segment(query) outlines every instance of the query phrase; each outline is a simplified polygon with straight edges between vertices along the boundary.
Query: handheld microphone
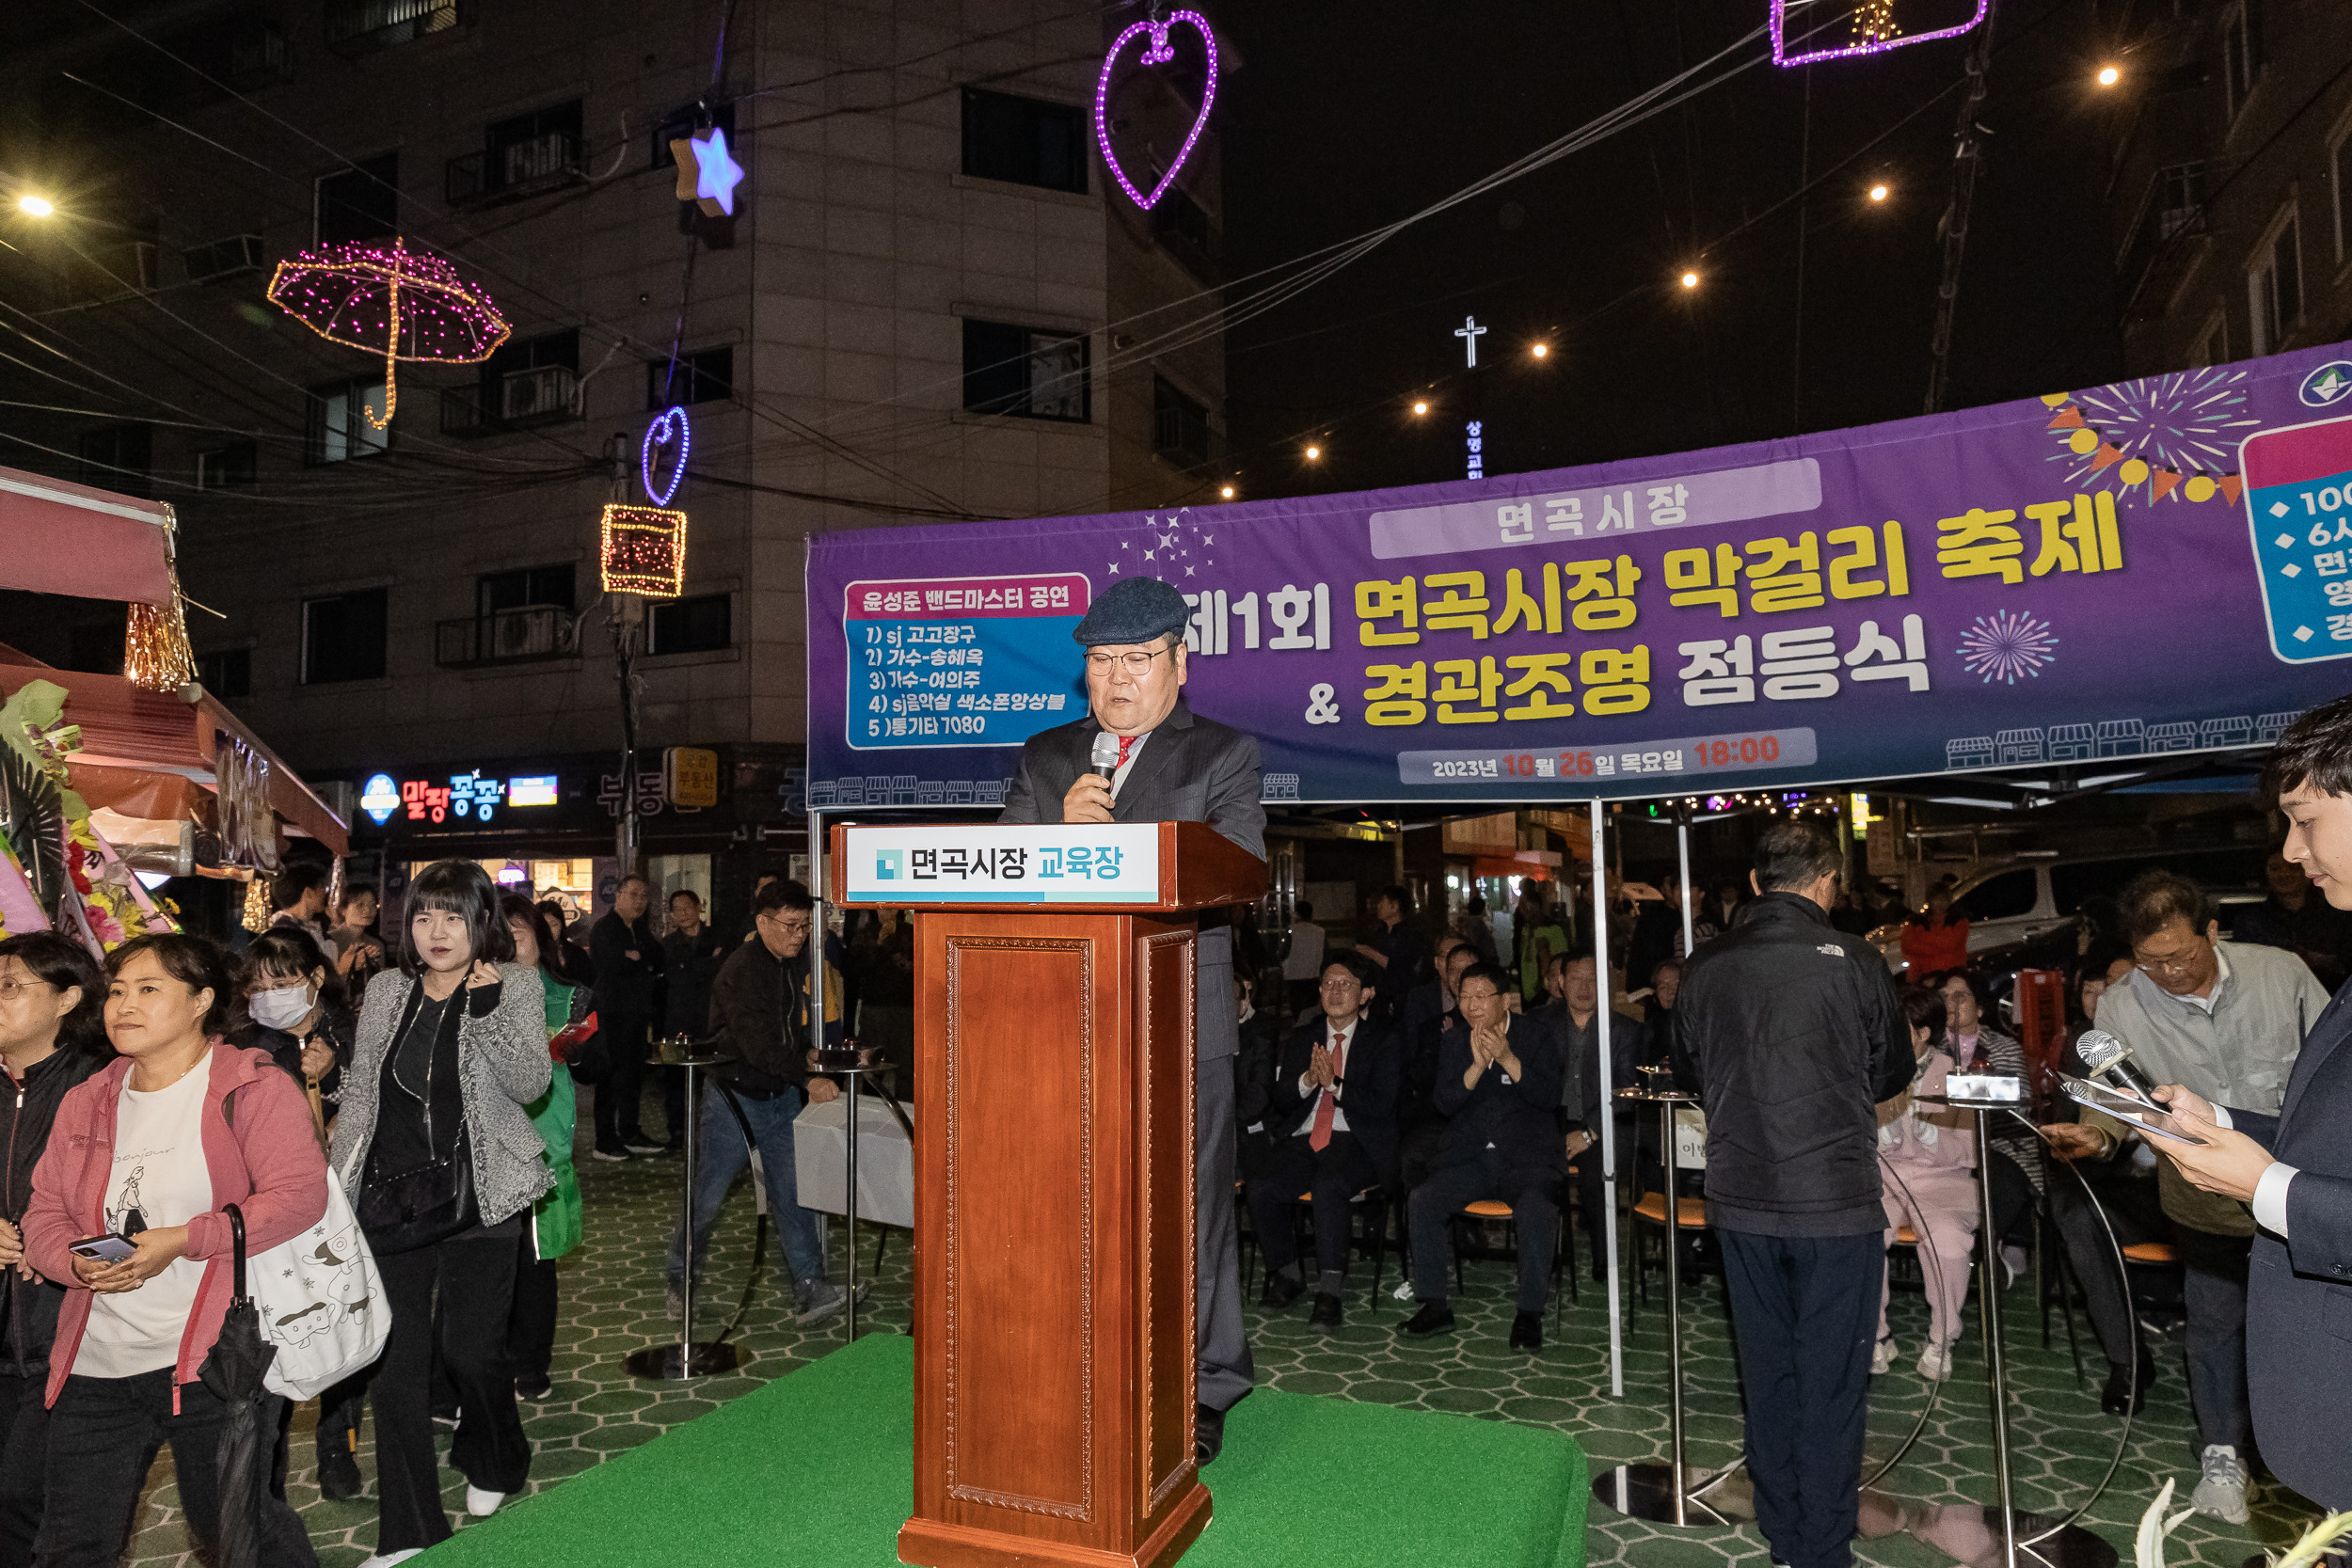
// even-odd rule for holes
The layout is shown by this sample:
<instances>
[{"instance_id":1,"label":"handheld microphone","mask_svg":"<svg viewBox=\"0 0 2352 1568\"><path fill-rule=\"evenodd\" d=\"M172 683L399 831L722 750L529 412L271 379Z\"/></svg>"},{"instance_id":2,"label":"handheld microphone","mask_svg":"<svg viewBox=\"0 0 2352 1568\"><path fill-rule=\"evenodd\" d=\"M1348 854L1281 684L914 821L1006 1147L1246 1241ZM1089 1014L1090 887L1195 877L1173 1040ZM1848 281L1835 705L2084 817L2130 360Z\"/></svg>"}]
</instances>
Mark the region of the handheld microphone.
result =
<instances>
[{"instance_id":1,"label":"handheld microphone","mask_svg":"<svg viewBox=\"0 0 2352 1568\"><path fill-rule=\"evenodd\" d=\"M2130 1062L2131 1049L2112 1034L2092 1028L2085 1032L2076 1042L2076 1051L2090 1075L2153 1102L2155 1085L2141 1069Z\"/></svg>"},{"instance_id":2,"label":"handheld microphone","mask_svg":"<svg viewBox=\"0 0 2352 1568\"><path fill-rule=\"evenodd\" d=\"M1107 731L1099 731L1091 744L1090 754L1091 770L1101 776L1107 785L1117 770L1120 749L1120 737Z\"/></svg>"}]
</instances>

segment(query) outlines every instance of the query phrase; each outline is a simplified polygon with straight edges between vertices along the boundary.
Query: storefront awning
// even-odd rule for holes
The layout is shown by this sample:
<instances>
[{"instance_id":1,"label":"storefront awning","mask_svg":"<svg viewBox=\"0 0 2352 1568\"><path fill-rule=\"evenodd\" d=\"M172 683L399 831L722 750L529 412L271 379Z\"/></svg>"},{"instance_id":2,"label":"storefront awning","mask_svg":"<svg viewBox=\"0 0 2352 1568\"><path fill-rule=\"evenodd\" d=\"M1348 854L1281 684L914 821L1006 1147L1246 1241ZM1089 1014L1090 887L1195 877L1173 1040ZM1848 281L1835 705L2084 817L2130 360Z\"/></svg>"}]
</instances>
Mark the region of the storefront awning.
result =
<instances>
[{"instance_id":1,"label":"storefront awning","mask_svg":"<svg viewBox=\"0 0 2352 1568\"><path fill-rule=\"evenodd\" d=\"M0 588L165 606L172 602L168 533L170 512L164 504L0 467Z\"/></svg>"}]
</instances>

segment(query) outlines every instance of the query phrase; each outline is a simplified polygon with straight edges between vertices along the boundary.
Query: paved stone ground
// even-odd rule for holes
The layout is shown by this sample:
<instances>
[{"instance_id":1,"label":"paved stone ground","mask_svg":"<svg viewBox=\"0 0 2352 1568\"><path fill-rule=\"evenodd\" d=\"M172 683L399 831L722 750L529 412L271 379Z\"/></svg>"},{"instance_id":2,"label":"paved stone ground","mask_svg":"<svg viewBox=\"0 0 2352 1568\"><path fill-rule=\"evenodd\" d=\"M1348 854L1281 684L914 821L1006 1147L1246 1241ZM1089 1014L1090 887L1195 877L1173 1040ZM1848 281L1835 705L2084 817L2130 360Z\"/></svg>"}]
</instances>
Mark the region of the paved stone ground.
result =
<instances>
[{"instance_id":1,"label":"paved stone ground","mask_svg":"<svg viewBox=\"0 0 2352 1568\"><path fill-rule=\"evenodd\" d=\"M1536 1356L1505 1350L1512 1296L1507 1264L1472 1261L1457 1307L1462 1328L1433 1342L1403 1342L1392 1329L1410 1309L1387 1294L1398 1276L1391 1258L1376 1306L1359 1264L1347 1323L1334 1333L1310 1328L1305 1301L1284 1315L1250 1311L1260 1383L1294 1391L1551 1426L1577 1436L1597 1470L1666 1454L1664 1317L1654 1276L1650 1307L1635 1310L1625 1341L1625 1399L1608 1397L1607 1324L1599 1289L1590 1284ZM544 1489L842 1345L841 1322L804 1333L792 1324L773 1247L737 1339L750 1358L741 1372L684 1386L637 1383L620 1365L626 1352L675 1338L663 1311L660 1259L676 1217L678 1162L661 1158L616 1165L582 1163L589 1243L565 1262L553 1397L524 1410L535 1450L531 1489ZM2019 1507L2062 1512L2074 1509L2105 1471L2121 1425L2097 1409L2104 1365L2093 1347L2078 1387L2057 1318L2047 1351L2026 1290L2019 1290L2005 1315L2014 1363L2013 1436ZM1971 1332L1924 1437L1880 1487L1905 1500L1991 1502L1990 1432L1972 1305ZM2128 1557L2132 1528L2166 1475L2194 1483L2186 1401L2177 1352L2167 1356L2124 1464L2087 1521ZM1685 1363L1692 1462L1715 1466L1735 1458L1740 1427L1728 1334L1717 1280L1694 1280L1687 1302ZM1682 1531L1629 1520L1597 1505L1592 1511L1591 1562L1650 1568L1705 1568L1768 1561L1756 1529ZM353 1568L373 1548L374 1502L325 1502L313 1488L310 1406L297 1412L290 1495L308 1523L325 1568ZM2234 1566L2262 1542L2282 1544L2312 1512L2296 1498L2269 1492L2249 1530L2195 1518L2173 1538L2171 1561ZM1873 1387L1872 1451L1888 1453L1916 1419L1925 1386L1909 1366L1925 1327L1922 1299L1898 1292L1894 1326L1910 1354ZM166 1449L155 1465L130 1560L138 1568L193 1568ZM739 1183L713 1243L711 1323L732 1314L742 1289L754 1228L748 1183ZM910 1281L905 1235L896 1232L860 1330L906 1331ZM1858 1560L1883 1568L1930 1568L1949 1559L1901 1535L1857 1544ZM445 1505L462 1519L463 1479L445 1469ZM360 1467L373 1488L373 1428L363 1430ZM871 1266L875 1232L862 1242L861 1273ZM874 1562L892 1560L883 1542Z\"/></svg>"}]
</instances>

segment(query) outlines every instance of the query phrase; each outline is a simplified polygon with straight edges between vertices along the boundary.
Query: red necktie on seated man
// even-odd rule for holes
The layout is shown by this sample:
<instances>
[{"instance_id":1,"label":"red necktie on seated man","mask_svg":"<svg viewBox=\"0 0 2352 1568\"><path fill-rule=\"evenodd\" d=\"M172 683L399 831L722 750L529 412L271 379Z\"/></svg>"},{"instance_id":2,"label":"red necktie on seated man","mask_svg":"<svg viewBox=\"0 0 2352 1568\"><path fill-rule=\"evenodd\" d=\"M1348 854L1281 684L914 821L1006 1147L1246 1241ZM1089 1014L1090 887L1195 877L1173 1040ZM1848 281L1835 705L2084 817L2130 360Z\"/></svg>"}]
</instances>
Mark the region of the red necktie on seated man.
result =
<instances>
[{"instance_id":1,"label":"red necktie on seated man","mask_svg":"<svg viewBox=\"0 0 2352 1568\"><path fill-rule=\"evenodd\" d=\"M1324 1091L1320 1096L1310 1138L1310 1149L1319 1152L1327 1147L1332 1136L1336 1100L1336 1083L1333 1089ZM1328 1047L1335 1080L1343 1073L1343 1053L1348 1030L1337 1030L1332 1033Z\"/></svg>"}]
</instances>

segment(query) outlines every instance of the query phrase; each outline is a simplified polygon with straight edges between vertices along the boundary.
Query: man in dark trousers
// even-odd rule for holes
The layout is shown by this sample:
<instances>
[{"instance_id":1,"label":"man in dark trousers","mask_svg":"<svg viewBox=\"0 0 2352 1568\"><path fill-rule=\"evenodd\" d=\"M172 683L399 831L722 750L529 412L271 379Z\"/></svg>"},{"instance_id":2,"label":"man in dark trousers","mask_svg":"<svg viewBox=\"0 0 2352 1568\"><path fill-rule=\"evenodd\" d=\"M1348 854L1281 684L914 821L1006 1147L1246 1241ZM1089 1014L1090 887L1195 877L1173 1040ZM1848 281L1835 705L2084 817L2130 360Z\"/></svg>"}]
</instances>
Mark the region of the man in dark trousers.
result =
<instances>
[{"instance_id":1,"label":"man in dark trousers","mask_svg":"<svg viewBox=\"0 0 2352 1568\"><path fill-rule=\"evenodd\" d=\"M1294 1032L1285 1043L1272 1084L1267 1119L1273 1142L1263 1171L1247 1183L1247 1197L1267 1265L1267 1281L1261 1306L1286 1310L1306 1289L1296 1259L1290 1206L1302 1192L1311 1193L1317 1272L1311 1323L1335 1327L1343 1322L1342 1291L1348 1262L1351 1216L1356 1195L1380 1183L1396 1154L1395 1101L1403 1058L1396 1037L1370 1022L1364 1010L1372 995L1359 960L1337 956L1326 963L1319 983L1322 1017Z\"/></svg>"},{"instance_id":2,"label":"man in dark trousers","mask_svg":"<svg viewBox=\"0 0 2352 1568\"><path fill-rule=\"evenodd\" d=\"M1559 1186L1565 1166L1558 1112L1564 1076L1561 1044L1545 1019L1511 1013L1505 997L1512 982L1500 967L1477 962L1463 972L1456 994L1465 1027L1446 1034L1434 1100L1449 1118L1435 1170L1410 1196L1412 1276L1420 1309L1401 1331L1418 1337L1452 1328L1455 1319L1447 1298L1449 1218L1470 1202L1486 1198L1510 1203L1517 1222L1518 1247L1518 1307L1508 1340L1514 1350L1539 1350L1555 1242Z\"/></svg>"},{"instance_id":3,"label":"man in dark trousers","mask_svg":"<svg viewBox=\"0 0 2352 1568\"><path fill-rule=\"evenodd\" d=\"M631 873L621 879L612 910L595 923L590 935L590 951L596 973L595 996L607 1075L596 1088L595 1158L610 1161L663 1153L665 1145L652 1141L641 1129L641 1100L649 1036L659 1014L657 990L664 956L647 923L651 889L645 877Z\"/></svg>"},{"instance_id":4,"label":"man in dark trousers","mask_svg":"<svg viewBox=\"0 0 2352 1568\"><path fill-rule=\"evenodd\" d=\"M2352 1510L2352 1444L2345 1441L2342 1415L2352 1397L2352 1010L2340 991L2302 1042L2276 1116L2217 1106L2178 1084L2156 1089L2202 1145L2190 1146L2155 1136L2147 1140L2198 1188L2249 1204L2256 1227L2248 1276L2246 1341L2252 1423L2263 1458L2276 1478L2329 1512ZM2352 909L2352 699L2344 697L2308 713L2283 735L2265 769L2263 789L2290 821L2284 852L2335 910Z\"/></svg>"},{"instance_id":5,"label":"man in dark trousers","mask_svg":"<svg viewBox=\"0 0 2352 1568\"><path fill-rule=\"evenodd\" d=\"M1156 578L1124 576L1098 597L1073 634L1086 652L1087 717L1030 737L999 820L1007 824L1199 820L1260 860L1264 854L1260 753L1254 737L1194 715L1180 695L1187 675L1184 630L1191 612L1180 590ZM1233 1193L1236 1133L1232 1057L1238 1050L1232 927L1218 912L1203 913L1196 949L1196 1173L1197 1459L1205 1465L1221 1450L1225 1412L1249 1392L1255 1377L1243 1320ZM1104 732L1117 737L1117 759L1108 783L1090 769L1092 742Z\"/></svg>"},{"instance_id":6,"label":"man in dark trousers","mask_svg":"<svg viewBox=\"0 0 2352 1568\"><path fill-rule=\"evenodd\" d=\"M1702 1096L1708 1118L1706 1214L1721 1244L1745 1405L1745 1454L1759 1524L1775 1558L1797 1568L1848 1568L1856 1521L1868 1378L1884 1259L1875 1106L1909 1085L1915 1063L1897 993L1879 952L1829 924L1841 860L1835 843L1817 828L1794 820L1769 827L1756 843L1751 882L1758 897L1741 906L1734 929L1699 946L1688 963L1677 999L1677 1080Z\"/></svg>"},{"instance_id":7,"label":"man in dark trousers","mask_svg":"<svg viewBox=\"0 0 2352 1568\"><path fill-rule=\"evenodd\" d=\"M669 895L670 932L662 939L663 962L662 1035L702 1039L710 1034L711 986L721 966L729 954L729 944L705 923L701 896L692 889L680 888ZM682 1068L664 1068L664 1106L671 1149L682 1148L686 1125Z\"/></svg>"},{"instance_id":8,"label":"man in dark trousers","mask_svg":"<svg viewBox=\"0 0 2352 1568\"><path fill-rule=\"evenodd\" d=\"M1599 1144L1604 1109L1598 1020L1600 998L1595 957L1589 949L1581 949L1552 958L1547 986L1556 983L1561 1000L1533 1011L1549 1023L1561 1040L1564 1053L1563 1122L1569 1128L1564 1151L1575 1164L1582 1218L1591 1246L1593 1277L1605 1278L1609 1251L1606 1228L1609 1198ZM1619 1090L1633 1085L1633 1067L1644 1025L1617 1013L1610 1018L1610 1084ZM1622 1135L1617 1144L1621 1176L1632 1164L1633 1139ZM1633 1127L1629 1119L1619 1129L1629 1135Z\"/></svg>"}]
</instances>

